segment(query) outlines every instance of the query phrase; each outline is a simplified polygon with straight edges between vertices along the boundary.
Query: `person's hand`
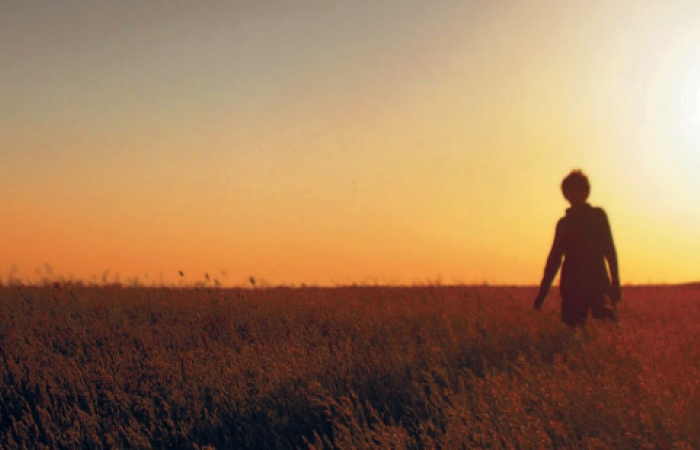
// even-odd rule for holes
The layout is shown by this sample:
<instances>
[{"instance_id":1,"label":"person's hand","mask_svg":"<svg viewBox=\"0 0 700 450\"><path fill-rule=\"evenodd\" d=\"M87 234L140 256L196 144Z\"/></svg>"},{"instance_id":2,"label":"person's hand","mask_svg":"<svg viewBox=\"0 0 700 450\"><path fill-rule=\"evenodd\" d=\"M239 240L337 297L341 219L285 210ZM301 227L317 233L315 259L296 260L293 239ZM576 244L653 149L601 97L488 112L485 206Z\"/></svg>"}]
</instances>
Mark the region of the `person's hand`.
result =
<instances>
[{"instance_id":1,"label":"person's hand","mask_svg":"<svg viewBox=\"0 0 700 450\"><path fill-rule=\"evenodd\" d=\"M544 302L544 298L540 295L538 295L535 300L534 303L534 309L538 311L540 311L543 303Z\"/></svg>"}]
</instances>

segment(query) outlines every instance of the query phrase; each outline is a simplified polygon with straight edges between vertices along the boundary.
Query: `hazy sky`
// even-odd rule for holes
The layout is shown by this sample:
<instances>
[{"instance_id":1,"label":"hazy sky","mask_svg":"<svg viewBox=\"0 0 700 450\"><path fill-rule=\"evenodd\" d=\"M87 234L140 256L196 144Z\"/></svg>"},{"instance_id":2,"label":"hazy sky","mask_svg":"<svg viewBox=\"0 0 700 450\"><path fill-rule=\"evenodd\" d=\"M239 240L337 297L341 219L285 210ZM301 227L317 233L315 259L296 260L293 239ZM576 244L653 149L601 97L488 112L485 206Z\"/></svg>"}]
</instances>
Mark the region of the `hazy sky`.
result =
<instances>
[{"instance_id":1,"label":"hazy sky","mask_svg":"<svg viewBox=\"0 0 700 450\"><path fill-rule=\"evenodd\" d=\"M700 1L560 1L287 0L271 1L4 0L0 5L0 279L17 266L18 275L30 280L49 263L57 274L89 280L107 271L146 282L175 280L180 269L190 282L203 280L206 272L228 284L240 284L251 275L271 283L442 282L539 283L556 221L568 207L558 190L561 179L573 168L582 168L592 180L591 203L607 209L618 248L623 282L674 282L700 279Z\"/></svg>"}]
</instances>

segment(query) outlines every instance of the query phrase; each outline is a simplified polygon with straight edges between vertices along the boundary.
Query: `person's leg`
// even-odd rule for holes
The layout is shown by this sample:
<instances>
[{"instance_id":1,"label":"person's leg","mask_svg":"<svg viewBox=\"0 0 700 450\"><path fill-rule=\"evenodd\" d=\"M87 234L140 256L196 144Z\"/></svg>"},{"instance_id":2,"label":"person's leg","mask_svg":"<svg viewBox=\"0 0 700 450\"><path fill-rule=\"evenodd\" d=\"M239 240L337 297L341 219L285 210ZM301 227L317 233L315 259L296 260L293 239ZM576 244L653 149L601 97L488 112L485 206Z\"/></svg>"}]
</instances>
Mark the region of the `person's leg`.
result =
<instances>
[{"instance_id":1,"label":"person's leg","mask_svg":"<svg viewBox=\"0 0 700 450\"><path fill-rule=\"evenodd\" d=\"M566 296L562 296L562 303L561 316L564 323L570 326L580 326L585 324L588 313L589 305L585 297L576 295L570 295Z\"/></svg>"}]
</instances>

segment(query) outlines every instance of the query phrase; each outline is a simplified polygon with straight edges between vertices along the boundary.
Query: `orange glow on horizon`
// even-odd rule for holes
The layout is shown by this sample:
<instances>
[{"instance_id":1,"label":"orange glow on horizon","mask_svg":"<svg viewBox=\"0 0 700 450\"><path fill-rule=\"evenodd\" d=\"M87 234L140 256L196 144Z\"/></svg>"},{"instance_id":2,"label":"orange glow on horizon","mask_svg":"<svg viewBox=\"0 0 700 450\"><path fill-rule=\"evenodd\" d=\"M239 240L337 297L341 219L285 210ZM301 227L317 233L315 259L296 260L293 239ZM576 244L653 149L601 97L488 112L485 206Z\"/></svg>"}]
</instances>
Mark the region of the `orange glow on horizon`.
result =
<instances>
[{"instance_id":1,"label":"orange glow on horizon","mask_svg":"<svg viewBox=\"0 0 700 450\"><path fill-rule=\"evenodd\" d=\"M153 5L134 10L119 4L90 6L90 19L48 4L0 6L0 58L14 63L0 74L3 106L0 119L0 281L13 274L31 281L50 264L56 276L100 280L106 270L126 281L180 283L180 269L188 282L203 281L205 272L227 284L245 284L250 275L273 284L425 283L439 279L445 283L538 284L556 222L567 207L558 183L573 167L581 167L593 183L590 202L607 210L617 245L623 283L680 282L698 280L700 243L695 234L700 217L700 39L700 6L689 0L669 4L544 2L537 8L505 2L440 3L428 9L421 1L391 1L375 5L308 3L281 7L227 5L190 7L173 4L167 18Z\"/></svg>"}]
</instances>

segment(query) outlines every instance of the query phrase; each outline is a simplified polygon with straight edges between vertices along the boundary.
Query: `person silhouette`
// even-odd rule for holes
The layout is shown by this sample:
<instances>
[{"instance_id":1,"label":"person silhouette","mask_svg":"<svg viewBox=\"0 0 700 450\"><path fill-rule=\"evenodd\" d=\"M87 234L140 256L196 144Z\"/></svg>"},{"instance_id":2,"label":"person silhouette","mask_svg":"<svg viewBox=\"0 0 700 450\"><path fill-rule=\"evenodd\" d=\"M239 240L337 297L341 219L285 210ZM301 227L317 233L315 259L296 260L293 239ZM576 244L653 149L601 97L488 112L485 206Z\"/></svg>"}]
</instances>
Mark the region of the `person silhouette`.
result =
<instances>
[{"instance_id":1,"label":"person silhouette","mask_svg":"<svg viewBox=\"0 0 700 450\"><path fill-rule=\"evenodd\" d=\"M592 206L586 202L591 191L587 176L580 170L573 170L562 181L561 188L564 196L571 206L557 224L554 240L546 262L544 273L534 305L535 309L540 310L564 258L560 281L561 305L561 317L563 322L572 327L585 324L589 311L594 318L617 320L614 305L621 300L621 291L617 256L607 215L602 208ZM610 302L606 302L606 297L610 297Z\"/></svg>"}]
</instances>

